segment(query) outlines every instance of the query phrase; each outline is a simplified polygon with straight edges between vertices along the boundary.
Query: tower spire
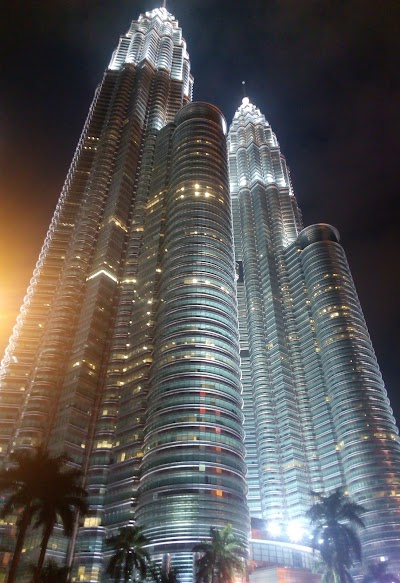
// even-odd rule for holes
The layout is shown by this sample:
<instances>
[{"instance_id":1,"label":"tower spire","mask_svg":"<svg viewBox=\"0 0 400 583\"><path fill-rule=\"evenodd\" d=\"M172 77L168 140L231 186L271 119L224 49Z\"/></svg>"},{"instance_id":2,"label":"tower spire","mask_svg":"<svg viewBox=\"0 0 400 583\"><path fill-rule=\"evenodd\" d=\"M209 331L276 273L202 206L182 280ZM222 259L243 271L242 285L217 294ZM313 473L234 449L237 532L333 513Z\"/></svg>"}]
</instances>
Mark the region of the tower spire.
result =
<instances>
[{"instance_id":1,"label":"tower spire","mask_svg":"<svg viewBox=\"0 0 400 583\"><path fill-rule=\"evenodd\" d=\"M166 9L166 0L163 0L163 8Z\"/></svg>"},{"instance_id":2,"label":"tower spire","mask_svg":"<svg viewBox=\"0 0 400 583\"><path fill-rule=\"evenodd\" d=\"M246 88L246 83L243 79L242 84L243 92L242 105L246 105L245 106L249 104L249 98L247 97Z\"/></svg>"}]
</instances>

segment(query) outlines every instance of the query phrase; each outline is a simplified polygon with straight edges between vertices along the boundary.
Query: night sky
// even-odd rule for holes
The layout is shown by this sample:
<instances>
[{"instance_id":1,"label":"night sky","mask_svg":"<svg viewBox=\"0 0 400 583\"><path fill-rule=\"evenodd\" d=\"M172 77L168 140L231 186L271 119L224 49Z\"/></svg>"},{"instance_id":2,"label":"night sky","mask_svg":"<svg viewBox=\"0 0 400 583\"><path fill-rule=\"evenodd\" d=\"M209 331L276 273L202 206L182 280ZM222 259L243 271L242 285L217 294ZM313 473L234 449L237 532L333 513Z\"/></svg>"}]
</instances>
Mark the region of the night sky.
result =
<instances>
[{"instance_id":1,"label":"night sky","mask_svg":"<svg viewBox=\"0 0 400 583\"><path fill-rule=\"evenodd\" d=\"M399 102L400 6L399 0L168 0L167 7L178 18L188 45L195 82L194 99L210 101L222 109L229 123L242 98L241 80L245 79L248 95L270 121L289 164L296 194L303 213L304 223L329 222L339 229L392 403L400 420L399 367L400 356L399 261L400 251L398 217L400 130ZM0 353L4 350L53 212L94 91L118 41L138 14L161 5L153 0L14 0L2 14L0 36L3 47L1 160L0 249Z\"/></svg>"}]
</instances>

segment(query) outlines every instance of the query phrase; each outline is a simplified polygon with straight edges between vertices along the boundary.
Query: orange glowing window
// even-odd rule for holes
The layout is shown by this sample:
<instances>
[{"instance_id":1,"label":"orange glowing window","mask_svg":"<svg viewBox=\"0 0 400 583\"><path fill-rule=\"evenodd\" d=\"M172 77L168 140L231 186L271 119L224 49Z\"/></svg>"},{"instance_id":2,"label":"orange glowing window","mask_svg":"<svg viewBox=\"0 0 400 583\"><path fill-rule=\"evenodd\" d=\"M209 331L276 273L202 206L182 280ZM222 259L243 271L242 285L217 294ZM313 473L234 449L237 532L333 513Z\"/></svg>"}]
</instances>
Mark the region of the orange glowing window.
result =
<instances>
[{"instance_id":1,"label":"orange glowing window","mask_svg":"<svg viewBox=\"0 0 400 583\"><path fill-rule=\"evenodd\" d=\"M200 407L200 413L206 413L206 409L202 407Z\"/></svg>"},{"instance_id":2,"label":"orange glowing window","mask_svg":"<svg viewBox=\"0 0 400 583\"><path fill-rule=\"evenodd\" d=\"M223 495L223 494L222 490L215 490L212 492L214 492L216 496L222 497Z\"/></svg>"}]
</instances>

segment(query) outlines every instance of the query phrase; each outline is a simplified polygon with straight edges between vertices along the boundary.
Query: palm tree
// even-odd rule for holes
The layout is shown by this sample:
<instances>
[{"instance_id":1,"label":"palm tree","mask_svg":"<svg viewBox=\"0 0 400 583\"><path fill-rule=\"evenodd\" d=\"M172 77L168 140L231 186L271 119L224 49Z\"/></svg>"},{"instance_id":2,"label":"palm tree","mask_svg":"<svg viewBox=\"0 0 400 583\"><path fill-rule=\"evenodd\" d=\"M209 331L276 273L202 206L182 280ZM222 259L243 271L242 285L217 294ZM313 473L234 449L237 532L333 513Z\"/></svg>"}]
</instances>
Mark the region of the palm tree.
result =
<instances>
[{"instance_id":1,"label":"palm tree","mask_svg":"<svg viewBox=\"0 0 400 583\"><path fill-rule=\"evenodd\" d=\"M363 583L400 583L400 578L393 574L387 571L389 565L388 561L379 561L379 562L368 565L368 571L363 580Z\"/></svg>"},{"instance_id":2,"label":"palm tree","mask_svg":"<svg viewBox=\"0 0 400 583\"><path fill-rule=\"evenodd\" d=\"M20 514L17 524L17 537L13 555L8 575L7 583L15 583L17 570L27 529L35 518L34 527L43 526L44 530L40 558L36 574L39 581L41 568L43 563L48 541L58 515L62 518L65 534L69 533L69 519L73 521L75 515L72 511L72 506L85 513L86 505L84 499L86 492L78 483L80 476L79 471L70 469L64 470L67 459L63 456L52 458L43 447L36 450L20 450L10 455L11 467L0 471L0 491L9 494L1 511L1 516L5 517L16 512ZM54 499L61 500L62 495L67 496L63 505L54 505Z\"/></svg>"},{"instance_id":3,"label":"palm tree","mask_svg":"<svg viewBox=\"0 0 400 583\"><path fill-rule=\"evenodd\" d=\"M40 583L69 583L69 568L65 566L60 566L55 560L51 559L45 563L42 569L40 579ZM34 575L36 572L36 565L33 569Z\"/></svg>"},{"instance_id":4,"label":"palm tree","mask_svg":"<svg viewBox=\"0 0 400 583\"><path fill-rule=\"evenodd\" d=\"M153 564L150 568L150 572L151 578L155 583L180 583L179 576L179 569L176 567L168 566L168 567L156 565Z\"/></svg>"},{"instance_id":5,"label":"palm tree","mask_svg":"<svg viewBox=\"0 0 400 583\"><path fill-rule=\"evenodd\" d=\"M41 495L36 504L34 528L42 527L42 533L41 548L34 579L34 583L40 583L42 570L49 540L53 532L55 526L59 521L62 525L64 535L68 537L72 536L77 515L83 515L88 512L87 491L81 486L82 474L80 469L66 467L67 458L63 456L58 456L53 458L49 457L46 469L46 478L43 484Z\"/></svg>"},{"instance_id":6,"label":"palm tree","mask_svg":"<svg viewBox=\"0 0 400 583\"><path fill-rule=\"evenodd\" d=\"M244 561L247 555L247 550L245 545L234 533L230 523L220 530L214 527L210 527L210 541L202 541L193 548L194 553L202 553L196 562L197 571L196 576L196 583L232 583L237 573L242 573L244 569Z\"/></svg>"},{"instance_id":7,"label":"palm tree","mask_svg":"<svg viewBox=\"0 0 400 583\"><path fill-rule=\"evenodd\" d=\"M361 544L357 533L353 526L361 527L365 526L359 515L366 511L362 506L349 499L339 490L326 497L317 493L311 493L319 500L307 511L307 516L314 527L312 543L313 548L319 551L325 571L322 583L347 583L353 580L349 570L355 561L361 561Z\"/></svg>"},{"instance_id":8,"label":"palm tree","mask_svg":"<svg viewBox=\"0 0 400 583\"><path fill-rule=\"evenodd\" d=\"M43 480L43 471L46 465L48 457L42 448L33 452L31 451L22 450L12 453L10 457L11 467L0 470L0 492L5 492L8 496L1 511L2 518L14 513L18 513L17 528L17 536L13 555L8 574L7 583L14 583L16 579L16 574L27 530L31 523L36 507L36 500L41 489Z\"/></svg>"},{"instance_id":9,"label":"palm tree","mask_svg":"<svg viewBox=\"0 0 400 583\"><path fill-rule=\"evenodd\" d=\"M14 583L26 533L32 518L33 513L34 487L32 483L33 478L36 474L35 460L31 459L31 455L24 451L15 453L10 456L10 461L16 464L8 469L2 469L0 472L0 492L10 493L1 511L1 519L15 512L21 512L17 521L17 537L14 551L8 575L8 583Z\"/></svg>"},{"instance_id":10,"label":"palm tree","mask_svg":"<svg viewBox=\"0 0 400 583\"><path fill-rule=\"evenodd\" d=\"M118 583L121 581L122 575L124 583L129 583L137 571L142 579L146 577L149 561L149 555L144 546L150 542L142 532L142 528L138 526L127 526L120 529L118 534L108 538L105 542L114 552L110 559L107 569L107 573Z\"/></svg>"}]
</instances>

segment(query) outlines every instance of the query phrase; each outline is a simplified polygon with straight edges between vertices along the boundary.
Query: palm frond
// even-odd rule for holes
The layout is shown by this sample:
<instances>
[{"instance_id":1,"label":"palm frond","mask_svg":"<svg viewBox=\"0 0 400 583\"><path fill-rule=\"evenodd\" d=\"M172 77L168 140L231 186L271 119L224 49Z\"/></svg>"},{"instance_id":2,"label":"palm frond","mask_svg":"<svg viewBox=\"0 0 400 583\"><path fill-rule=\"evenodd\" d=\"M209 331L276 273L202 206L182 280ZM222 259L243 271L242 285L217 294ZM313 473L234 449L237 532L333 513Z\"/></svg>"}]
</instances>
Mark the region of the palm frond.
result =
<instances>
[{"instance_id":1,"label":"palm frond","mask_svg":"<svg viewBox=\"0 0 400 583\"><path fill-rule=\"evenodd\" d=\"M328 496L313 492L311 493L317 500L307 512L307 516L314 527L312 541L313 548L319 551L321 559L325 565L325 571L323 581L327 583L336 583L336 579L342 583L351 583L353 579L349 570L355 561L361 561L361 545L359 537L354 527L365 527L360 515L366 511L364 507L350 500L340 489Z\"/></svg>"},{"instance_id":2,"label":"palm frond","mask_svg":"<svg viewBox=\"0 0 400 583\"><path fill-rule=\"evenodd\" d=\"M33 519L33 528L43 528L42 548L34 581L40 581L41 574L45 553L45 546L55 524L60 518L64 528L64 532L68 535L72 533L76 512L87 513L86 492L81 484L82 474L79 470L67 466L68 458L64 455L52 457L45 448L41 447L35 450L19 450L10 455L10 468L0 471L0 491L8 491L9 495L6 500L1 511L2 517L22 509L21 521L24 517L24 526L26 530L26 520L30 523ZM14 561L19 561L17 555Z\"/></svg>"},{"instance_id":3,"label":"palm frond","mask_svg":"<svg viewBox=\"0 0 400 583\"><path fill-rule=\"evenodd\" d=\"M201 555L196 561L196 579L197 583L230 583L234 578L236 574L243 571L244 567L244 560L247 555L247 550L245 545L235 534L231 525L227 524L223 529L218 529L214 527L210 528L210 540L200 542L193 547L193 551Z\"/></svg>"},{"instance_id":4,"label":"palm frond","mask_svg":"<svg viewBox=\"0 0 400 583\"><path fill-rule=\"evenodd\" d=\"M150 560L148 551L144 547L150 542L143 533L143 528L136 526L128 526L120 529L118 534L107 538L105 542L109 548L114 550L114 554L111 557L106 571L117 580L123 573L124 581L128 581L131 577L134 571L137 571L143 579L146 577L149 567Z\"/></svg>"}]
</instances>

